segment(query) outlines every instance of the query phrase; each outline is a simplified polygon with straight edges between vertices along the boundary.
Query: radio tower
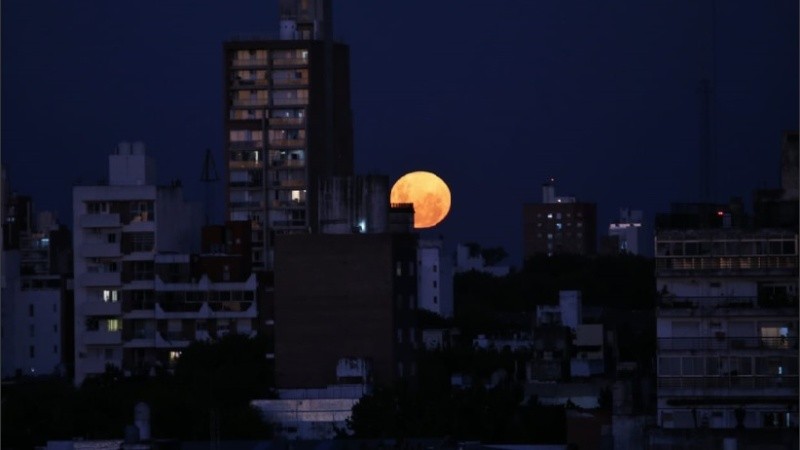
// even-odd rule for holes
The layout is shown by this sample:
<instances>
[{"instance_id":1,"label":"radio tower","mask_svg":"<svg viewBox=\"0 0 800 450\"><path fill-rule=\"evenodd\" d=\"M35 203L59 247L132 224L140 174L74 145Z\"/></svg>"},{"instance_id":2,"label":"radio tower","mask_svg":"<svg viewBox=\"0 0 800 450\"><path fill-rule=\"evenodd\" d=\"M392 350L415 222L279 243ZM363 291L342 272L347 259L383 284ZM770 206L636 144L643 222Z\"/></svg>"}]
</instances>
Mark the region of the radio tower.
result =
<instances>
[{"instance_id":1,"label":"radio tower","mask_svg":"<svg viewBox=\"0 0 800 450\"><path fill-rule=\"evenodd\" d=\"M716 0L710 0L710 28L709 47L710 66L700 81L699 90L701 106L700 111L700 172L699 170L701 197L704 202L712 202L715 184L714 180L716 156L714 100L716 75Z\"/></svg>"},{"instance_id":2,"label":"radio tower","mask_svg":"<svg viewBox=\"0 0 800 450\"><path fill-rule=\"evenodd\" d=\"M211 151L210 149L207 149L205 154L202 172L199 180L205 184L205 225L210 225L210 214L212 203L212 191L213 183L219 181L219 177L216 168Z\"/></svg>"}]
</instances>

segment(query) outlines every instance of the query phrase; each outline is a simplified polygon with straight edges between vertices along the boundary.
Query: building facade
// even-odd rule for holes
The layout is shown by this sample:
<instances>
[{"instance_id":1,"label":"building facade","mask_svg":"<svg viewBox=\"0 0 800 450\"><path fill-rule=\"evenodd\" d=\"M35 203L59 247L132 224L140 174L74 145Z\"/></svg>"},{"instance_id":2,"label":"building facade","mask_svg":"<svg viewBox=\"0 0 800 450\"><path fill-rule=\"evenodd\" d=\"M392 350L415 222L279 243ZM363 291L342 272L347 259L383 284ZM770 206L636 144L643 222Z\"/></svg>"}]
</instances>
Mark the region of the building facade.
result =
<instances>
[{"instance_id":1,"label":"building facade","mask_svg":"<svg viewBox=\"0 0 800 450\"><path fill-rule=\"evenodd\" d=\"M199 241L199 225L203 219L199 205L185 203L180 185L160 186L156 184L154 160L146 155L143 143L121 143L109 157L109 170L108 185L74 187L73 194L75 297L74 333L75 339L75 381L78 385L88 376L104 373L108 364L122 369L126 342L123 338L124 320L132 318L123 308L124 304L146 301L154 296L156 254L160 252L188 253Z\"/></svg>"},{"instance_id":2,"label":"building facade","mask_svg":"<svg viewBox=\"0 0 800 450\"><path fill-rule=\"evenodd\" d=\"M2 340L2 378L23 375L27 376L46 375L68 375L72 360L71 292L69 288L71 280L71 239L68 230L57 222L53 213L49 212L34 213L32 199L26 196L4 194L3 203L2 295L0 308Z\"/></svg>"},{"instance_id":3,"label":"building facade","mask_svg":"<svg viewBox=\"0 0 800 450\"><path fill-rule=\"evenodd\" d=\"M596 204L579 202L573 197L556 197L554 182L550 180L542 186L542 203L523 204L523 228L524 258L527 259L538 254L548 255L563 254L592 255L596 253Z\"/></svg>"},{"instance_id":4,"label":"building facade","mask_svg":"<svg viewBox=\"0 0 800 450\"><path fill-rule=\"evenodd\" d=\"M275 235L314 232L318 225L318 194L322 179L334 176L351 177L353 170L353 143L349 77L349 47L331 40L330 0L301 1L280 1L280 40L238 40L224 43L225 91L225 143L227 220L246 220L252 223L252 259L255 269L271 269Z\"/></svg>"},{"instance_id":5,"label":"building facade","mask_svg":"<svg viewBox=\"0 0 800 450\"><path fill-rule=\"evenodd\" d=\"M368 372L366 376L360 371L353 375L366 384L389 386L397 379L413 377L417 373L412 353L421 343L418 329L414 327L417 287L416 265L417 237L414 233L394 234L282 235L277 239L275 272L274 313L276 385L281 389L317 389L347 381L336 374L342 360L355 361Z\"/></svg>"},{"instance_id":6,"label":"building facade","mask_svg":"<svg viewBox=\"0 0 800 450\"><path fill-rule=\"evenodd\" d=\"M797 230L716 228L701 229L660 229L656 237L656 273L659 298L657 313L657 379L658 425L664 428L756 428L797 427L798 408L798 275Z\"/></svg>"},{"instance_id":7,"label":"building facade","mask_svg":"<svg viewBox=\"0 0 800 450\"><path fill-rule=\"evenodd\" d=\"M418 299L418 308L430 311L442 317L447 318L453 317L453 274L452 263L444 253L444 242L440 240L420 240L417 253Z\"/></svg>"}]
</instances>

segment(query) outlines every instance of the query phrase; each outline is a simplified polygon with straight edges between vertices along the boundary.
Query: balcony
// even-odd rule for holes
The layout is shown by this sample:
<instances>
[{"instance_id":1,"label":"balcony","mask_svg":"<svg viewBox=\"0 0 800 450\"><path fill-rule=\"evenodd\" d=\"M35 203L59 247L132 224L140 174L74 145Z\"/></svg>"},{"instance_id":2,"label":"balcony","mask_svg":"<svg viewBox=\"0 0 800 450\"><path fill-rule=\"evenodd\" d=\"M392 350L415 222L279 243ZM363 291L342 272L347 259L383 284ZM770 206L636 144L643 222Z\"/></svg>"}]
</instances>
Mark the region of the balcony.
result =
<instances>
[{"instance_id":1,"label":"balcony","mask_svg":"<svg viewBox=\"0 0 800 450\"><path fill-rule=\"evenodd\" d=\"M305 139L273 139L275 140L270 140L269 144L270 148L303 148L306 144Z\"/></svg>"},{"instance_id":2,"label":"balcony","mask_svg":"<svg viewBox=\"0 0 800 450\"><path fill-rule=\"evenodd\" d=\"M301 126L305 125L305 117L275 117L269 119L269 126Z\"/></svg>"},{"instance_id":3,"label":"balcony","mask_svg":"<svg viewBox=\"0 0 800 450\"><path fill-rule=\"evenodd\" d=\"M234 107L265 107L269 105L269 99L265 98L256 98L254 99L235 99L231 100L231 105Z\"/></svg>"},{"instance_id":4,"label":"balcony","mask_svg":"<svg viewBox=\"0 0 800 450\"><path fill-rule=\"evenodd\" d=\"M676 338L658 338L658 351L709 351L732 350L790 350L795 351L798 347L798 337L768 337L689 337L683 338L680 337Z\"/></svg>"},{"instance_id":5,"label":"balcony","mask_svg":"<svg viewBox=\"0 0 800 450\"><path fill-rule=\"evenodd\" d=\"M178 331L167 331L167 332L156 333L156 348L165 348L188 347L192 341L185 333Z\"/></svg>"},{"instance_id":6,"label":"balcony","mask_svg":"<svg viewBox=\"0 0 800 450\"><path fill-rule=\"evenodd\" d=\"M95 287L118 286L122 285L121 280L120 272L105 272L101 273L85 273L80 276L80 285L84 287Z\"/></svg>"},{"instance_id":7,"label":"balcony","mask_svg":"<svg viewBox=\"0 0 800 450\"><path fill-rule=\"evenodd\" d=\"M88 301L81 306L80 310L87 316L117 316L121 314L121 302Z\"/></svg>"},{"instance_id":8,"label":"balcony","mask_svg":"<svg viewBox=\"0 0 800 450\"><path fill-rule=\"evenodd\" d=\"M263 161L229 161L229 169L261 169L263 166Z\"/></svg>"},{"instance_id":9,"label":"balcony","mask_svg":"<svg viewBox=\"0 0 800 450\"><path fill-rule=\"evenodd\" d=\"M293 67L304 66L308 64L308 58L273 58L272 62L274 67Z\"/></svg>"},{"instance_id":10,"label":"balcony","mask_svg":"<svg viewBox=\"0 0 800 450\"><path fill-rule=\"evenodd\" d=\"M138 221L133 221L123 226L123 232L155 232L155 222L151 220L147 221L137 220Z\"/></svg>"},{"instance_id":11,"label":"balcony","mask_svg":"<svg viewBox=\"0 0 800 450\"><path fill-rule=\"evenodd\" d=\"M156 334L155 330L138 329L134 331L133 336L122 345L126 348L150 348L155 347L156 338Z\"/></svg>"},{"instance_id":12,"label":"balcony","mask_svg":"<svg viewBox=\"0 0 800 450\"><path fill-rule=\"evenodd\" d=\"M118 243L86 243L82 245L81 244L79 256L86 258L94 257L109 258L113 258L121 256L120 247Z\"/></svg>"},{"instance_id":13,"label":"balcony","mask_svg":"<svg viewBox=\"0 0 800 450\"><path fill-rule=\"evenodd\" d=\"M658 314L662 316L683 315L703 315L712 314L717 315L721 314L730 315L752 314L755 308L787 309L787 313L796 315L798 304L797 295L779 299L773 298L745 297L737 296L733 297L727 296L705 297L678 297L665 295L658 298Z\"/></svg>"},{"instance_id":14,"label":"balcony","mask_svg":"<svg viewBox=\"0 0 800 450\"><path fill-rule=\"evenodd\" d=\"M757 273L788 272L796 273L798 266L796 255L774 256L686 256L656 257L656 274L662 276L687 274L693 272L702 271L709 272L713 271L736 272L744 271Z\"/></svg>"},{"instance_id":15,"label":"balcony","mask_svg":"<svg viewBox=\"0 0 800 450\"><path fill-rule=\"evenodd\" d=\"M274 168L295 168L300 169L305 167L305 160L299 159L294 160L282 159L278 159L270 161L270 166Z\"/></svg>"},{"instance_id":16,"label":"balcony","mask_svg":"<svg viewBox=\"0 0 800 450\"><path fill-rule=\"evenodd\" d=\"M121 223L119 214L84 214L79 217L79 226L85 228L102 228L119 227Z\"/></svg>"},{"instance_id":17,"label":"balcony","mask_svg":"<svg viewBox=\"0 0 800 450\"><path fill-rule=\"evenodd\" d=\"M271 184L273 187L295 189L303 189L307 186L305 180L301 179L294 179L292 180L273 180Z\"/></svg>"},{"instance_id":18,"label":"balcony","mask_svg":"<svg viewBox=\"0 0 800 450\"><path fill-rule=\"evenodd\" d=\"M272 85L276 87L283 87L304 86L309 84L308 79L300 78L299 79L295 78L284 78L280 79L272 79Z\"/></svg>"},{"instance_id":19,"label":"balcony","mask_svg":"<svg viewBox=\"0 0 800 450\"><path fill-rule=\"evenodd\" d=\"M83 334L83 345L118 345L122 343L121 335L121 331L96 330L98 331L85 331Z\"/></svg>"},{"instance_id":20,"label":"balcony","mask_svg":"<svg viewBox=\"0 0 800 450\"><path fill-rule=\"evenodd\" d=\"M308 98L306 97L300 98L296 97L288 98L277 98L273 97L272 102L273 106L304 106L308 104Z\"/></svg>"},{"instance_id":21,"label":"balcony","mask_svg":"<svg viewBox=\"0 0 800 450\"><path fill-rule=\"evenodd\" d=\"M267 66L269 60L265 59L232 59L232 67L260 67Z\"/></svg>"},{"instance_id":22,"label":"balcony","mask_svg":"<svg viewBox=\"0 0 800 450\"><path fill-rule=\"evenodd\" d=\"M798 393L798 375L767 375L745 376L725 376L706 376L658 377L657 383L659 390L666 389L704 390L709 389L744 389L763 390L771 388L785 390L788 395L790 392ZM659 391L659 395L663 394Z\"/></svg>"},{"instance_id":23,"label":"balcony","mask_svg":"<svg viewBox=\"0 0 800 450\"><path fill-rule=\"evenodd\" d=\"M262 140L258 140L236 141L231 141L228 145L230 150L260 150L262 147Z\"/></svg>"},{"instance_id":24,"label":"balcony","mask_svg":"<svg viewBox=\"0 0 800 450\"><path fill-rule=\"evenodd\" d=\"M303 228L307 226L306 220L275 220L271 222L274 227L285 228Z\"/></svg>"}]
</instances>

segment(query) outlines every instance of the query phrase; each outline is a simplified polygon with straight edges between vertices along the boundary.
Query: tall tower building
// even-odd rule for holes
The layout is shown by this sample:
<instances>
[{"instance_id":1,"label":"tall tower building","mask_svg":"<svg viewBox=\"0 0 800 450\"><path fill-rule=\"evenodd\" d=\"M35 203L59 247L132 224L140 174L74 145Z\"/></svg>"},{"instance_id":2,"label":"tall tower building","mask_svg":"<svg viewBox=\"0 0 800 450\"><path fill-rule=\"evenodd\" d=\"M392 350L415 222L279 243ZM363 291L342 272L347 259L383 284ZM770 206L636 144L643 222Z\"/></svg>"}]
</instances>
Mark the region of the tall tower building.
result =
<instances>
[{"instance_id":1,"label":"tall tower building","mask_svg":"<svg viewBox=\"0 0 800 450\"><path fill-rule=\"evenodd\" d=\"M272 269L274 235L315 232L318 224L318 193L321 180L333 176L351 176L353 171L353 142L349 78L349 48L345 45L332 42L331 0L280 0L280 40L237 40L224 43L225 79L225 114L226 208L228 220L250 220L252 229L252 260L256 269Z\"/></svg>"}]
</instances>

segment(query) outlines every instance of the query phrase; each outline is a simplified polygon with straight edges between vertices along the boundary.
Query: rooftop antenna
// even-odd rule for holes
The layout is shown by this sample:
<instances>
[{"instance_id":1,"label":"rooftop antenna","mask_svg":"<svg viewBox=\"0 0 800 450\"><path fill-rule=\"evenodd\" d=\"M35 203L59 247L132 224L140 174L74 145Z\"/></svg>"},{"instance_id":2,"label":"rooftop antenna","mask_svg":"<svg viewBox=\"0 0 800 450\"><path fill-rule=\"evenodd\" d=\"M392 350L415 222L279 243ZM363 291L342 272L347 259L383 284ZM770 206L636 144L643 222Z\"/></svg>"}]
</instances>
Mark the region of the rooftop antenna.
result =
<instances>
[{"instance_id":1,"label":"rooftop antenna","mask_svg":"<svg viewBox=\"0 0 800 450\"><path fill-rule=\"evenodd\" d=\"M210 149L206 149L202 171L200 179L201 182L205 183L205 225L210 225L210 216L212 189L212 184L219 181L219 177L212 154Z\"/></svg>"},{"instance_id":2,"label":"rooftop antenna","mask_svg":"<svg viewBox=\"0 0 800 450\"><path fill-rule=\"evenodd\" d=\"M713 200L715 164L716 156L714 100L716 75L716 0L710 0L710 34L709 45L710 67L705 75L700 81L699 91L701 104L700 119L700 183L701 197L705 203Z\"/></svg>"}]
</instances>

